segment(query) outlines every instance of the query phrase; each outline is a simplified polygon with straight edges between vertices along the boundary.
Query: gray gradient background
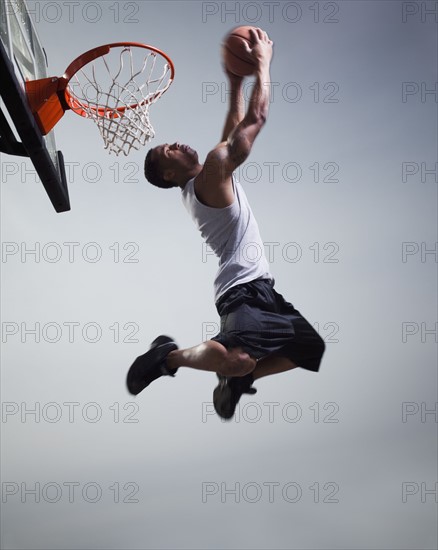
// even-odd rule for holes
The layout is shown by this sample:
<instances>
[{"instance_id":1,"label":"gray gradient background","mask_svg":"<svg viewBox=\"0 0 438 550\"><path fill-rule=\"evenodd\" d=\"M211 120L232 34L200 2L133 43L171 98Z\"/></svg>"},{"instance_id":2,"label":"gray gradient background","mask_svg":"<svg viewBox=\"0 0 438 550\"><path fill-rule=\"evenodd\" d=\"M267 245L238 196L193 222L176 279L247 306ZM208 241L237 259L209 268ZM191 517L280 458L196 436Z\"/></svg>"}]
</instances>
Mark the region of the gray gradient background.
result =
<instances>
[{"instance_id":1,"label":"gray gradient background","mask_svg":"<svg viewBox=\"0 0 438 550\"><path fill-rule=\"evenodd\" d=\"M16 162L19 174L8 178L2 173L2 241L29 248L55 242L64 250L59 262L16 255L2 258L2 324L81 323L71 343L65 325L59 343L11 335L2 346L2 400L20 412L2 418L2 481L15 484L56 483L64 489L58 503L17 492L2 505L2 544L5 549L209 548L384 549L437 548L436 496L419 492L402 500L402 484L410 482L433 490L436 482L436 424L433 414L402 417L403 402L433 409L437 400L436 334L416 333L402 340L402 323L425 323L428 330L436 325L436 257L418 253L402 261L403 241L433 248L436 241L436 178L429 174L423 184L419 173L402 182L402 162L436 163L437 103L433 96L412 95L402 102L402 82L415 82L433 88L437 79L437 30L434 15L421 18L421 11L403 21L403 2L319 2L321 20L337 5L336 23L314 22L313 3L300 2L302 13L295 23L287 22L278 6L271 21L265 4L258 22L276 43L271 78L277 83L268 121L241 176L265 241L278 243L270 263L277 287L319 329L328 346L319 374L296 370L259 381L257 396L243 399L238 418L226 424L210 413L214 374L181 369L175 379L161 379L134 400L123 386L127 368L159 333L169 333L185 348L211 335L218 320L211 295L216 260L203 257L202 242L180 202L179 191L156 190L142 181L143 150L123 159L106 154L94 125L68 113L56 128L57 142L70 165L71 213L55 214L41 185L35 183L28 162L1 155L2 164ZM114 2L99 2L102 18L92 24L78 11L71 23L66 5L57 24L41 16L38 27L48 54L50 74L60 75L74 56L94 46L123 39L157 44L173 57L177 72L174 84L151 113L157 131L155 143L178 140L196 147L202 159L219 138L228 105L220 93L202 98L207 85L226 85L220 62L220 40L233 25L254 23L254 3L225 3L237 7L238 16L223 12L223 3L208 3L219 11L203 20L203 2L137 2L120 3L120 22L115 22ZM338 182L314 182L311 164L338 163ZM48 422L46 414L19 416L37 404L56 403L63 413L58 422ZM136 243L135 263L113 261L112 243L119 243L122 259L135 248L123 250L125 243ZM99 323L103 335L97 343L88 343L80 333L88 322ZM282 168L290 162L300 163L303 177L294 184L282 177ZM96 263L84 261L81 251L91 241L99 244L103 257ZM131 333L125 323L137 324L136 342L114 342L113 323L120 323L122 340ZM100 485L103 498L90 504L80 491L89 482ZM280 251L292 241L301 245L302 259L291 263ZM81 411L93 401L103 412L99 422L84 421ZM290 82L300 83L303 98L293 103L282 92ZM324 84L337 83L336 103L325 102ZM326 242L338 245L337 262L327 263ZM122 502L129 494L128 481L138 485L137 503ZM294 490L281 494L287 483L299 484L303 494L293 502ZM71 263L64 242L80 242ZM116 503L109 486L117 482L121 488L121 502ZM66 482L81 483L70 503ZM79 402L71 423L65 402ZM318 82L322 93L317 103L309 86ZM219 492L202 499L207 481ZM279 163L272 183L266 163ZM318 482L321 490L318 503L309 487ZM223 482L228 490L240 486L239 498L220 489ZM121 409L120 422L114 422L113 403ZM312 245L319 242L321 258L315 261ZM91 182L96 164L102 172L99 181ZM267 484L279 483L271 499ZM31 2L43 15L45 2ZM267 403L278 403L271 418ZM336 502L326 502L334 486ZM96 18L92 6L87 19Z\"/></svg>"}]
</instances>

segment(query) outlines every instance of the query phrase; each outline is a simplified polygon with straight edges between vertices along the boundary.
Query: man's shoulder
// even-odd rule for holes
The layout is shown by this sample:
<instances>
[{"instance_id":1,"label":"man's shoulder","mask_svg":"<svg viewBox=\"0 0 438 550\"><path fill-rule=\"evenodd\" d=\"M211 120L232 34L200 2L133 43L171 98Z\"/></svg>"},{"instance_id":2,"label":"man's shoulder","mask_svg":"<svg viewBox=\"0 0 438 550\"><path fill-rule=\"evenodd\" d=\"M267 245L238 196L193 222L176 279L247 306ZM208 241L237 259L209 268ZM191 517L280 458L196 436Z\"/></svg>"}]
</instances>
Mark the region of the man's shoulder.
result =
<instances>
[{"instance_id":1,"label":"man's shoulder","mask_svg":"<svg viewBox=\"0 0 438 550\"><path fill-rule=\"evenodd\" d=\"M226 156L226 142L221 142L212 150L208 154L202 169L198 175L194 178L194 188L197 198L205 205L217 208L222 208L231 205L234 201L233 179L232 172L229 172L228 168L225 162Z\"/></svg>"},{"instance_id":2,"label":"man's shoulder","mask_svg":"<svg viewBox=\"0 0 438 550\"><path fill-rule=\"evenodd\" d=\"M224 164L226 163L227 155L227 141L223 141L219 143L212 149L207 154L204 162L203 169L198 176L208 177L212 176L217 177L219 173L219 168L222 168L222 171L224 171Z\"/></svg>"}]
</instances>

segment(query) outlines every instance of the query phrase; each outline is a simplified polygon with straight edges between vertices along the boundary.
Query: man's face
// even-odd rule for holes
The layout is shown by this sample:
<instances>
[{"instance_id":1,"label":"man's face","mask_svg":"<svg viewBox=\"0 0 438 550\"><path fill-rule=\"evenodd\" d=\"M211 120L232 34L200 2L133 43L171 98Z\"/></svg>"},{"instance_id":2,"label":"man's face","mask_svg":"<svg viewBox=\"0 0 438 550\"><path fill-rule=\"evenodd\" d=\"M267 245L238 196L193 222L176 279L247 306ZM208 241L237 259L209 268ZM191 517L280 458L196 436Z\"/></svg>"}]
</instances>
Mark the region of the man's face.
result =
<instances>
[{"instance_id":1,"label":"man's face","mask_svg":"<svg viewBox=\"0 0 438 550\"><path fill-rule=\"evenodd\" d=\"M153 154L153 158L158 160L162 172L165 179L172 179L174 173L182 174L193 169L193 167L198 165L198 156L197 152L188 146L176 142L172 144L165 144L155 147Z\"/></svg>"}]
</instances>

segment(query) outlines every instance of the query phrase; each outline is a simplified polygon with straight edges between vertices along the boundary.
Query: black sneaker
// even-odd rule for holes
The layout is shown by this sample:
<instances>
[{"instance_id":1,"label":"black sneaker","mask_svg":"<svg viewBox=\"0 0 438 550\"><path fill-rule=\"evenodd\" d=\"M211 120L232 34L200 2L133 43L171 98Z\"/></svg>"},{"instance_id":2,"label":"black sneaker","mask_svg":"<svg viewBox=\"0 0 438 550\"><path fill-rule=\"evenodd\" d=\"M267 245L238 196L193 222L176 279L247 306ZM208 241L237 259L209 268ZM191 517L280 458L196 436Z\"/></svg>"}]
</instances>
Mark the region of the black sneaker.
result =
<instances>
[{"instance_id":1,"label":"black sneaker","mask_svg":"<svg viewBox=\"0 0 438 550\"><path fill-rule=\"evenodd\" d=\"M163 335L156 338L152 343L148 352L138 357L131 366L128 373L126 382L128 390L131 394L136 395L148 386L151 382L164 375L175 376L177 369L168 369L165 359L171 351L178 349L178 347L172 338Z\"/></svg>"},{"instance_id":2,"label":"black sneaker","mask_svg":"<svg viewBox=\"0 0 438 550\"><path fill-rule=\"evenodd\" d=\"M213 402L215 410L220 417L226 419L231 419L235 412L236 407L240 399L243 394L248 394L252 395L256 393L256 389L251 387L253 382L253 377L252 372L242 377L228 377L218 374L219 384L215 389L213 393Z\"/></svg>"}]
</instances>

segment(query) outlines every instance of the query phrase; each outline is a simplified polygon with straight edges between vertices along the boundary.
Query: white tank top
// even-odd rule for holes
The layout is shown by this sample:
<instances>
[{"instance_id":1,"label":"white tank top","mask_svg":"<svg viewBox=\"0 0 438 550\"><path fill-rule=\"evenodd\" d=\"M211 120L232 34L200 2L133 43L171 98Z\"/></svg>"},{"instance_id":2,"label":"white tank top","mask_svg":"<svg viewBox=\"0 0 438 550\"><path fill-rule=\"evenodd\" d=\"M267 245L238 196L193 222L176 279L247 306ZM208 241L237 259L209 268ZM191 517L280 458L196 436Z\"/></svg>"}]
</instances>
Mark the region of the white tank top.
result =
<instances>
[{"instance_id":1,"label":"white tank top","mask_svg":"<svg viewBox=\"0 0 438 550\"><path fill-rule=\"evenodd\" d=\"M273 280L265 254L263 242L260 235L258 226L243 188L233 177L233 185L235 198L233 204L223 208L215 208L204 205L197 199L194 189L194 179L189 180L182 190L182 200L184 205L194 221L207 245L212 249L219 260L219 268L214 281L215 302L229 289L234 286L261 278Z\"/></svg>"}]
</instances>

